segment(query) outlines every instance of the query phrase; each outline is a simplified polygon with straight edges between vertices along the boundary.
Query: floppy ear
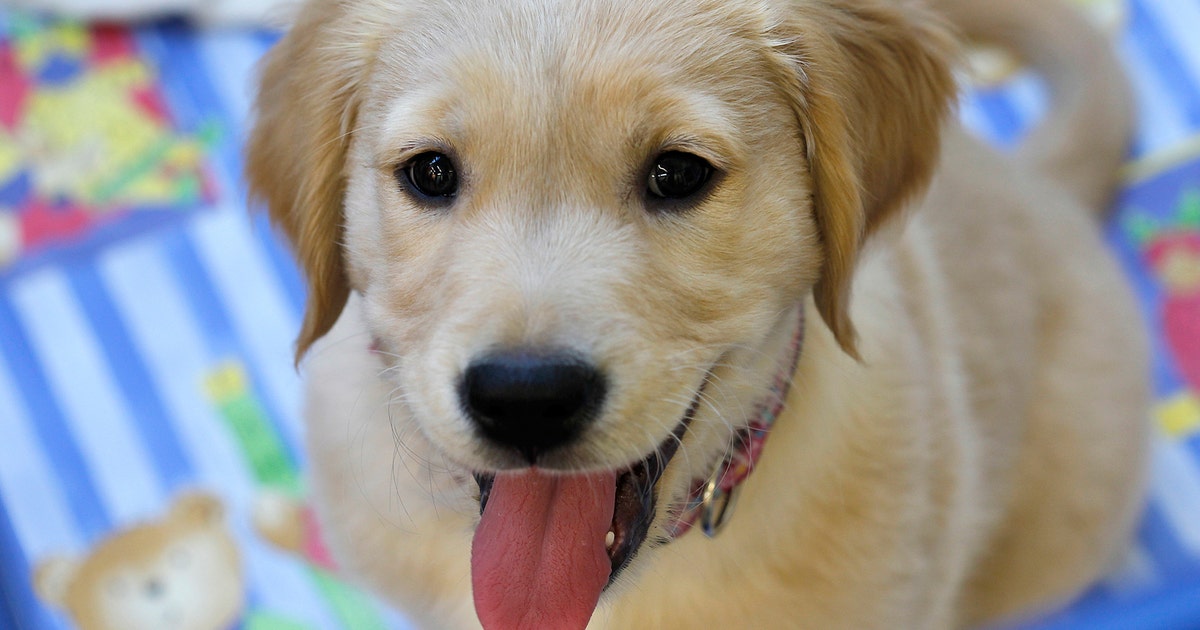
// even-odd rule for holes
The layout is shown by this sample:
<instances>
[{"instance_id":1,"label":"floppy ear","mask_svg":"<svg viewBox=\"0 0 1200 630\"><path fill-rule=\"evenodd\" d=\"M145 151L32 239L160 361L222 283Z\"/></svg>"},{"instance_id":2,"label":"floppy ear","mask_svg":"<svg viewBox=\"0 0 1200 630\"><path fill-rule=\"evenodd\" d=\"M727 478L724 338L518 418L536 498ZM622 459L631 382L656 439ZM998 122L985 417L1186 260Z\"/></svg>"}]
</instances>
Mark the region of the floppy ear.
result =
<instances>
[{"instance_id":1,"label":"floppy ear","mask_svg":"<svg viewBox=\"0 0 1200 630\"><path fill-rule=\"evenodd\" d=\"M220 501L213 495L201 492L189 492L179 496L171 507L168 519L181 524L197 524L205 526L221 525L224 517L224 508Z\"/></svg>"},{"instance_id":2,"label":"floppy ear","mask_svg":"<svg viewBox=\"0 0 1200 630\"><path fill-rule=\"evenodd\" d=\"M844 351L857 358L855 330L847 312L852 274L863 241L910 198L925 188L939 157L941 125L957 90L950 68L955 42L936 17L901 0L810 0L806 2L790 2L776 38L776 51L783 53L781 84L787 91L801 125L813 181L813 205L826 254L821 275L814 289L815 304Z\"/></svg>"},{"instance_id":3,"label":"floppy ear","mask_svg":"<svg viewBox=\"0 0 1200 630\"><path fill-rule=\"evenodd\" d=\"M342 249L343 226L344 166L359 103L359 88L374 56L375 41L366 25L355 23L343 0L308 3L287 35L270 51L264 60L257 103L257 118L248 146L247 175L253 196L266 202L273 222L281 228L290 241L308 282L306 313L296 347L297 363L314 341L331 329L346 303L350 291Z\"/></svg>"},{"instance_id":4,"label":"floppy ear","mask_svg":"<svg viewBox=\"0 0 1200 630\"><path fill-rule=\"evenodd\" d=\"M33 581L35 591L42 600L57 607L65 608L68 592L82 564L80 559L58 556L54 556L39 562L34 572Z\"/></svg>"}]
</instances>

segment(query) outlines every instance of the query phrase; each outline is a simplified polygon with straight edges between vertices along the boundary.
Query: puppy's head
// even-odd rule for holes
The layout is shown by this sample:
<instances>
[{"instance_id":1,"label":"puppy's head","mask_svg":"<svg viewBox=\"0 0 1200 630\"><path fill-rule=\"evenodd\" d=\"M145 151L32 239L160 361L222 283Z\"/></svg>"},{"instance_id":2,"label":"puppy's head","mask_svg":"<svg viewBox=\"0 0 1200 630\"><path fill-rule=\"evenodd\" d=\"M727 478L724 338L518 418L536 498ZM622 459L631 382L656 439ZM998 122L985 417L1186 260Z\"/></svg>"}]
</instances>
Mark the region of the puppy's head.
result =
<instances>
[{"instance_id":1,"label":"puppy's head","mask_svg":"<svg viewBox=\"0 0 1200 630\"><path fill-rule=\"evenodd\" d=\"M618 542L607 551L613 574L621 569L695 478L710 469L776 370L799 304L811 293L823 320L848 354L857 352L848 310L851 277L863 240L925 184L936 161L940 123L954 88L946 63L948 40L928 16L902 2L863 0L721 1L531 0L404 3L376 0L313 2L267 60L248 165L252 185L292 241L311 285L298 356L332 326L352 290L362 295L367 325L393 364L400 410L446 457L478 475L491 502L477 536L504 547L526 508L554 513L554 503L592 496L570 510L614 510L561 527L616 529ZM611 579L607 567L597 586L571 582L571 592L597 592ZM521 565L512 574L549 569Z\"/></svg>"}]
</instances>

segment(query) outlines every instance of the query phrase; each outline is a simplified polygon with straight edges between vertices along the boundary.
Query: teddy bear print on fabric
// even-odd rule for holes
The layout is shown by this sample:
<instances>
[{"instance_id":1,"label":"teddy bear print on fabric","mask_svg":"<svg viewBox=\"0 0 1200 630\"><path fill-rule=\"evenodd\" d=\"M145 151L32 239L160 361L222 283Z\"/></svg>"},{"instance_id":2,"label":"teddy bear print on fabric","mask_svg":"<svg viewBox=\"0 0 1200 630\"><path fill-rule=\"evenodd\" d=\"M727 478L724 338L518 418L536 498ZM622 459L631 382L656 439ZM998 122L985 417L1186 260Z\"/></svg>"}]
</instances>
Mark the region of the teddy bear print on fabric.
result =
<instances>
[{"instance_id":1,"label":"teddy bear print on fabric","mask_svg":"<svg viewBox=\"0 0 1200 630\"><path fill-rule=\"evenodd\" d=\"M42 599L68 613L81 630L224 630L239 620L244 604L244 582L238 550L224 522L224 510L218 499L208 494L194 493L180 496L162 520L140 524L115 534L97 544L85 557L51 557L39 563L34 576L35 590Z\"/></svg>"}]
</instances>

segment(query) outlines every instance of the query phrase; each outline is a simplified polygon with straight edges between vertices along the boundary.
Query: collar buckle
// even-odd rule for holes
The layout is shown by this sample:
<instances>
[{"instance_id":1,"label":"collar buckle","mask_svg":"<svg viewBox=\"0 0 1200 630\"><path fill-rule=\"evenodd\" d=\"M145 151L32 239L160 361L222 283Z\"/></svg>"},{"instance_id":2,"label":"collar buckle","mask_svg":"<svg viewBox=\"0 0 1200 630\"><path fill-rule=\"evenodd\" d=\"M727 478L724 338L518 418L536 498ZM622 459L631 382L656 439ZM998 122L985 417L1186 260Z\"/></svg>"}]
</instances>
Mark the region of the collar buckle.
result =
<instances>
[{"instance_id":1,"label":"collar buckle","mask_svg":"<svg viewBox=\"0 0 1200 630\"><path fill-rule=\"evenodd\" d=\"M713 538L721 531L731 515L735 506L740 485L736 485L728 489L722 489L721 482L727 471L727 465L718 465L708 479L700 496L699 522L701 529L707 538Z\"/></svg>"}]
</instances>

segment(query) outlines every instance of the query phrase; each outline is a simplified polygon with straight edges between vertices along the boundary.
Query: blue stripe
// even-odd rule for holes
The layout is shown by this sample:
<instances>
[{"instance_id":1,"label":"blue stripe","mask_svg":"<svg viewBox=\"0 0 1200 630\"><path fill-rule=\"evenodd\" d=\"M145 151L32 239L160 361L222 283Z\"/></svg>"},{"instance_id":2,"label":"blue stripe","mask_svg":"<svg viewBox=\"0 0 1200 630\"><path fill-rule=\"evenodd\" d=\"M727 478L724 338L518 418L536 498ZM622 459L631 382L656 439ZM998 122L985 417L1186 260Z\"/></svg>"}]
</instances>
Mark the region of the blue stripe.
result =
<instances>
[{"instance_id":1,"label":"blue stripe","mask_svg":"<svg viewBox=\"0 0 1200 630\"><path fill-rule=\"evenodd\" d=\"M186 234L176 231L164 237L164 246L167 259L181 286L186 287L184 294L191 310L195 315L206 340L206 346L213 350L218 358L245 357L244 345L237 337L235 329L226 312L221 298L215 286L205 270L194 246ZM299 460L297 446L288 439L289 434L279 422L283 416L275 406L272 398L265 393L260 384L265 381L252 361L242 361L254 396L265 409L275 431L287 452L291 464L294 468Z\"/></svg>"},{"instance_id":2,"label":"blue stripe","mask_svg":"<svg viewBox=\"0 0 1200 630\"><path fill-rule=\"evenodd\" d=\"M202 69L181 62L177 49L196 35L176 21L167 21L160 24L137 29L132 33L140 51L154 59L162 94L177 125L182 128L194 131L199 129L212 116L205 110L203 100L194 97L192 90L195 82L187 78L190 74L198 72Z\"/></svg>"},{"instance_id":3,"label":"blue stripe","mask_svg":"<svg viewBox=\"0 0 1200 630\"><path fill-rule=\"evenodd\" d=\"M1045 625L1029 626L1028 630L1136 630L1197 630L1200 626L1200 575L1193 574L1172 585L1141 596L1135 600L1101 606L1085 606L1067 617L1064 623L1053 623Z\"/></svg>"},{"instance_id":4,"label":"blue stripe","mask_svg":"<svg viewBox=\"0 0 1200 630\"><path fill-rule=\"evenodd\" d=\"M143 450L149 455L159 478L167 489L173 489L184 484L194 476L192 465L177 435L169 423L169 414L156 389L155 384L112 299L93 265L73 267L69 274L69 281L102 349L110 369L128 405L144 443Z\"/></svg>"},{"instance_id":5,"label":"blue stripe","mask_svg":"<svg viewBox=\"0 0 1200 630\"><path fill-rule=\"evenodd\" d=\"M255 212L253 218L254 231L274 270L277 278L279 279L289 305L294 313L303 314L306 302L306 289L303 280L291 254L281 242L282 235L275 230L265 212Z\"/></svg>"},{"instance_id":6,"label":"blue stripe","mask_svg":"<svg viewBox=\"0 0 1200 630\"><path fill-rule=\"evenodd\" d=\"M263 29L256 32L255 35L257 41L265 50L274 46L282 37L282 32L271 30Z\"/></svg>"},{"instance_id":7,"label":"blue stripe","mask_svg":"<svg viewBox=\"0 0 1200 630\"><path fill-rule=\"evenodd\" d=\"M1018 141L1025 126L1018 111L1011 101L1007 94L999 90L981 90L977 93L975 101L991 124L993 133L990 139L1002 147L1012 147Z\"/></svg>"},{"instance_id":8,"label":"blue stripe","mask_svg":"<svg viewBox=\"0 0 1200 630\"><path fill-rule=\"evenodd\" d=\"M46 630L52 628L64 627L38 600L32 588L32 572L29 561L20 545L19 541L4 505L0 502L0 629L15 629Z\"/></svg>"},{"instance_id":9,"label":"blue stripe","mask_svg":"<svg viewBox=\"0 0 1200 630\"><path fill-rule=\"evenodd\" d=\"M1189 459L1190 459L1200 465L1200 433L1195 433L1183 441L1183 444L1186 449ZM1197 506L1197 510L1196 518L1200 518L1200 506Z\"/></svg>"},{"instance_id":10,"label":"blue stripe","mask_svg":"<svg viewBox=\"0 0 1200 630\"><path fill-rule=\"evenodd\" d=\"M1165 578L1169 580L1171 576L1191 566L1190 554L1178 539L1176 533L1158 506L1152 502L1144 512L1142 523L1138 531L1138 538Z\"/></svg>"},{"instance_id":11,"label":"blue stripe","mask_svg":"<svg viewBox=\"0 0 1200 630\"><path fill-rule=\"evenodd\" d=\"M72 513L85 539L94 539L107 532L111 526L111 520L99 496L79 447L71 438L71 433L63 412L54 397L43 369L27 338L6 291L0 291L0 349L4 354L6 362L13 367L12 376L17 389L23 393L26 405L35 421L31 423L43 450L55 464Z\"/></svg>"},{"instance_id":12,"label":"blue stripe","mask_svg":"<svg viewBox=\"0 0 1200 630\"><path fill-rule=\"evenodd\" d=\"M1175 104L1183 109L1187 121L1194 127L1200 127L1200 92L1193 83L1191 76L1169 44L1169 39L1140 2L1131 2L1130 7L1131 21L1130 30L1134 38L1154 68L1163 77L1162 84L1172 95Z\"/></svg>"}]
</instances>

